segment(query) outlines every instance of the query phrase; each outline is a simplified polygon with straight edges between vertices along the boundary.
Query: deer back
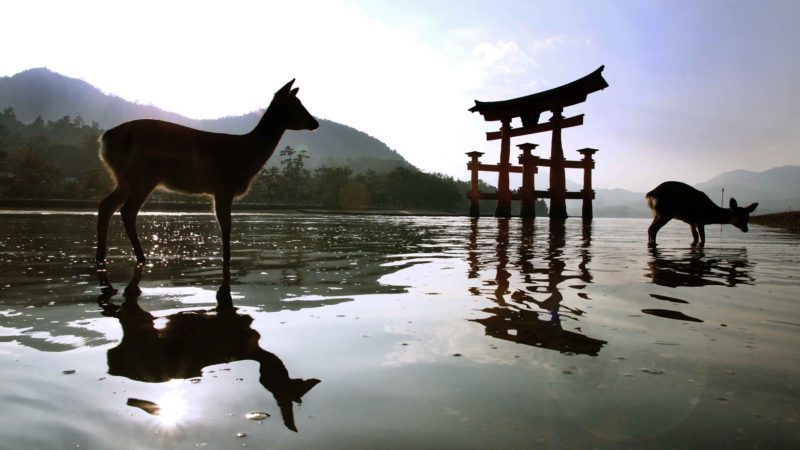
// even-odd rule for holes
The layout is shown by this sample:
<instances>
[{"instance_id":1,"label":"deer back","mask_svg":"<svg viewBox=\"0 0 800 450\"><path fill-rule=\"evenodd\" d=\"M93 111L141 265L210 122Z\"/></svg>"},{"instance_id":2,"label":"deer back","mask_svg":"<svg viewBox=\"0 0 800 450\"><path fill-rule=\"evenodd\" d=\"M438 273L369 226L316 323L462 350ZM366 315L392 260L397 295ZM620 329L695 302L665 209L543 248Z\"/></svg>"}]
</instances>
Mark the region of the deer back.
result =
<instances>
[{"instance_id":1,"label":"deer back","mask_svg":"<svg viewBox=\"0 0 800 450\"><path fill-rule=\"evenodd\" d=\"M256 145L252 137L206 132L164 121L144 119L125 123L106 132L102 137L101 158L110 169L118 183L127 183L133 186L145 184L161 185L176 191L194 194L204 193L213 194L223 186L230 186L242 176L236 173L243 171L244 156L253 152L249 149Z\"/></svg>"},{"instance_id":2,"label":"deer back","mask_svg":"<svg viewBox=\"0 0 800 450\"><path fill-rule=\"evenodd\" d=\"M719 216L721 208L715 205L706 194L682 182L669 181L663 183L647 194L647 202L649 207L659 216L674 218L690 223L712 223Z\"/></svg>"}]
</instances>

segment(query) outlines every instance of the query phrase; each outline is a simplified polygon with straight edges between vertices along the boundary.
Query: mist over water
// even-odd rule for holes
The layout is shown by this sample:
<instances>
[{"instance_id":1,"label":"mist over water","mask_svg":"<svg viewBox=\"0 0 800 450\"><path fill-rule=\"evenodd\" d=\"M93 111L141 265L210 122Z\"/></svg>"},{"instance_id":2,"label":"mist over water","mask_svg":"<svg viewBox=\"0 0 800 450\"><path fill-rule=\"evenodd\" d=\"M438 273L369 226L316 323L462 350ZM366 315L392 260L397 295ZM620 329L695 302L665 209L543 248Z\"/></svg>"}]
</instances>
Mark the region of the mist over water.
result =
<instances>
[{"instance_id":1,"label":"mist over water","mask_svg":"<svg viewBox=\"0 0 800 450\"><path fill-rule=\"evenodd\" d=\"M112 220L107 273L94 271L95 214L0 213L0 381L6 387L0 395L0 434L9 448L172 448L266 446L281 448L537 447L569 448L645 446L652 448L792 447L800 444L796 401L800 396L800 353L795 345L800 331L796 268L800 258L799 237L754 225L746 235L731 227L708 226L706 248L691 248L688 226L672 222L659 233L659 247L646 247L648 220L596 219L586 226L579 218L564 222L453 218L252 214L234 215L230 294L225 290L217 225L207 214L142 214L138 230L150 262L139 271L118 219Z\"/></svg>"}]
</instances>

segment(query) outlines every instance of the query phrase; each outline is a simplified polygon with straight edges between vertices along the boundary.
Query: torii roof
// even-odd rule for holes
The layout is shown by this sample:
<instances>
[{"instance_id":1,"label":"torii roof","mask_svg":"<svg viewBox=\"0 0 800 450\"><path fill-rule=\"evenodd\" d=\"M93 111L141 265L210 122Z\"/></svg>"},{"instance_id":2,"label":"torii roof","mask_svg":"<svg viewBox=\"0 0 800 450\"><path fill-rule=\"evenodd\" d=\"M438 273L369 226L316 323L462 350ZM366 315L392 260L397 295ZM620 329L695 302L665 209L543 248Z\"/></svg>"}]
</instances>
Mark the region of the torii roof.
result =
<instances>
[{"instance_id":1,"label":"torii roof","mask_svg":"<svg viewBox=\"0 0 800 450\"><path fill-rule=\"evenodd\" d=\"M562 108L584 102L589 94L603 89L609 86L601 74L605 66L600 66L597 70L579 79L555 88L526 96L503 101L485 102L475 100L475 105L468 111L481 113L486 121L493 121L521 117L525 126L537 124L539 116L542 112Z\"/></svg>"}]
</instances>

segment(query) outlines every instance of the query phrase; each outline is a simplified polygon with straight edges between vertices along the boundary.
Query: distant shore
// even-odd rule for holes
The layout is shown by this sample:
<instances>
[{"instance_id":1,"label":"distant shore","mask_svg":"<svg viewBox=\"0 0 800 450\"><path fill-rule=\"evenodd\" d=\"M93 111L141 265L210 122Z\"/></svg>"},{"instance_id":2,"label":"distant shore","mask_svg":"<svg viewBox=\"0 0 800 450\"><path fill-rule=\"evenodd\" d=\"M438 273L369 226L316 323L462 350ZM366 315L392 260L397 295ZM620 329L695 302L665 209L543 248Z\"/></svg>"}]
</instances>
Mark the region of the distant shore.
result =
<instances>
[{"instance_id":1,"label":"distant shore","mask_svg":"<svg viewBox=\"0 0 800 450\"><path fill-rule=\"evenodd\" d=\"M794 233L800 233L800 211L788 211L784 212L754 216L750 217L750 223L772 227L781 228Z\"/></svg>"},{"instance_id":2,"label":"distant shore","mask_svg":"<svg viewBox=\"0 0 800 450\"><path fill-rule=\"evenodd\" d=\"M439 211L408 210L390 209L372 209L354 210L328 209L320 206L277 204L247 203L233 203L234 212L248 212L316 214L416 216L462 216L467 214ZM36 210L97 211L98 202L90 200L56 199L35 200L23 199L0 199L0 209L25 211ZM754 216L750 217L750 223L782 229L795 233L800 233L800 211L786 211L788 212L774 213ZM190 212L209 213L213 212L210 201L192 202L164 202L152 201L146 203L141 210L145 212Z\"/></svg>"},{"instance_id":3,"label":"distant shore","mask_svg":"<svg viewBox=\"0 0 800 450\"><path fill-rule=\"evenodd\" d=\"M245 203L233 203L233 212L264 212L314 214L378 215L409 216L454 216L465 215L451 212L415 210L387 209L372 209L354 210L328 209L320 206L277 204ZM90 200L52 199L39 200L17 199L0 199L0 209L25 211L36 210L97 211L98 202ZM143 212L192 212L209 213L213 212L210 201L196 202L162 202L152 201L145 204L142 209Z\"/></svg>"}]
</instances>

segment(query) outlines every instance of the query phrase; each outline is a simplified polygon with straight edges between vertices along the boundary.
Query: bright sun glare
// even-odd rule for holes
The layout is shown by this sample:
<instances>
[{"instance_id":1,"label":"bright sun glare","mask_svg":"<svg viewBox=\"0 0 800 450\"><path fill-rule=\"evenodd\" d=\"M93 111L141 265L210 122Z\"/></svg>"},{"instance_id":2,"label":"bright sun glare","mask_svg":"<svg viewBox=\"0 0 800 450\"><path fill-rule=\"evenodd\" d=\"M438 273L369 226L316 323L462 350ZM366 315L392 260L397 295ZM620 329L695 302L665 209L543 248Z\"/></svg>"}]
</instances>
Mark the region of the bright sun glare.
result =
<instances>
[{"instance_id":1,"label":"bright sun glare","mask_svg":"<svg viewBox=\"0 0 800 450\"><path fill-rule=\"evenodd\" d=\"M164 427L171 427L179 424L186 414L188 410L187 402L183 391L173 390L164 394L157 403L159 406L159 410L157 416Z\"/></svg>"}]
</instances>

